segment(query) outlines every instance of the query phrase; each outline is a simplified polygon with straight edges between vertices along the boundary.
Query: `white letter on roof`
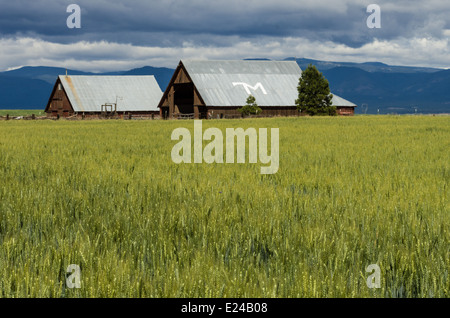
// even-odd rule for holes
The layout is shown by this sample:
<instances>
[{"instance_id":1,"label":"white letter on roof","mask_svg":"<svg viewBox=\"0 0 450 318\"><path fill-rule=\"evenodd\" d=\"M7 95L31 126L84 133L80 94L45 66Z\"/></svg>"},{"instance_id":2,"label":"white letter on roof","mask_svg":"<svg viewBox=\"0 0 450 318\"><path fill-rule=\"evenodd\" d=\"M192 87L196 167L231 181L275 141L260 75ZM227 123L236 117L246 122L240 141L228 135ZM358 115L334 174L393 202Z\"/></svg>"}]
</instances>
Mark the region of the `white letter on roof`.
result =
<instances>
[{"instance_id":1,"label":"white letter on roof","mask_svg":"<svg viewBox=\"0 0 450 318\"><path fill-rule=\"evenodd\" d=\"M260 88L264 95L267 95L267 93L265 89L261 83L259 82L254 86L252 86L246 83L242 82L232 82L233 86L242 85L246 91L247 93L247 94L251 95L250 88L255 91L259 88Z\"/></svg>"}]
</instances>

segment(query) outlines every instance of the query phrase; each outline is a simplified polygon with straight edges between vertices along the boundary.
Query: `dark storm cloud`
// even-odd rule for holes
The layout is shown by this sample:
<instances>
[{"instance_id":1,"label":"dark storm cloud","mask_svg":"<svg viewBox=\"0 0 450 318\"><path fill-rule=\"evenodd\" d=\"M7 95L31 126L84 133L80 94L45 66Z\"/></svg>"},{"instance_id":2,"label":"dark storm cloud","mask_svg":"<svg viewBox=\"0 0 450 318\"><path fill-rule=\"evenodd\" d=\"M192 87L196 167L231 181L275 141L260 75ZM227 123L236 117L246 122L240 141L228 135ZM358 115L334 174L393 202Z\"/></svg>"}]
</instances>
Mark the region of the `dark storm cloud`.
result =
<instances>
[{"instance_id":1,"label":"dark storm cloud","mask_svg":"<svg viewBox=\"0 0 450 318\"><path fill-rule=\"evenodd\" d=\"M378 1L382 9L382 29L374 31L367 28L365 24L368 14L365 9L371 1L319 1L275 1L271 0L247 1L228 0L224 1L199 0L119 1L58 1L52 0L30 1L9 1L0 0L0 33L3 37L21 35L31 36L60 43L66 43L81 40L95 41L104 40L137 45L177 45L187 40L206 42L211 41L212 36L230 36L237 35L243 38L249 38L261 36L302 37L312 40L327 40L356 47L372 41L374 34L380 39L392 39L398 37L409 37L424 33L441 38L440 29L448 26L448 5L431 6L423 5L421 1L400 1L390 4L385 1ZM69 14L65 10L70 3L77 3L82 9L82 28L78 30L66 28L66 20ZM417 10L409 10L417 4Z\"/></svg>"},{"instance_id":2,"label":"dark storm cloud","mask_svg":"<svg viewBox=\"0 0 450 318\"><path fill-rule=\"evenodd\" d=\"M0 70L29 65L49 65L100 71L122 69L147 65L175 67L180 58L236 59L255 57L282 59L290 56L305 57L325 60L362 62L375 60L390 64L450 67L450 2L446 0L399 0L395 1L361 0L129 0L35 0L0 0ZM375 2L381 7L381 29L369 29L365 23L369 15L366 11L368 5ZM68 4L77 3L81 8L81 29L69 29L66 25Z\"/></svg>"}]
</instances>

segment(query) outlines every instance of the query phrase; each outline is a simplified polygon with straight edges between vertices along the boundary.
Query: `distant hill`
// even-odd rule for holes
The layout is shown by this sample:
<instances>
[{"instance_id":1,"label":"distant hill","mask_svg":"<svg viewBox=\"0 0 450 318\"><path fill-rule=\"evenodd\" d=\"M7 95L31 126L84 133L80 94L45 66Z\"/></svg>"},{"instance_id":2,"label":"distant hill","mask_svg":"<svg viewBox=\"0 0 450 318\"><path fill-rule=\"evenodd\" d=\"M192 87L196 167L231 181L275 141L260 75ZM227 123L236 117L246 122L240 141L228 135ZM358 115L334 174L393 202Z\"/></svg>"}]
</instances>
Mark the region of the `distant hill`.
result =
<instances>
[{"instance_id":1,"label":"distant hill","mask_svg":"<svg viewBox=\"0 0 450 318\"><path fill-rule=\"evenodd\" d=\"M122 72L118 75L154 75L162 91L165 91L171 79L174 72L174 69L166 68L162 68L147 66L144 67L130 70L131 71Z\"/></svg>"},{"instance_id":2,"label":"distant hill","mask_svg":"<svg viewBox=\"0 0 450 318\"><path fill-rule=\"evenodd\" d=\"M365 71L369 72L392 73L431 73L436 72L441 70L441 69L421 67L399 66L393 66L378 62L355 63L349 62L340 62L322 61L310 59L302 58L288 58L284 60L296 60L299 65L302 69L306 68L309 64L313 64L322 72L333 68L340 67L351 67L358 68Z\"/></svg>"},{"instance_id":3,"label":"distant hill","mask_svg":"<svg viewBox=\"0 0 450 318\"><path fill-rule=\"evenodd\" d=\"M0 109L43 109L48 101L53 85L43 80L19 77L7 76L0 75Z\"/></svg>"},{"instance_id":4,"label":"distant hill","mask_svg":"<svg viewBox=\"0 0 450 318\"><path fill-rule=\"evenodd\" d=\"M377 113L379 108L380 113L396 113L401 114L410 113L414 113L416 108L419 113L450 113L450 107L450 70L441 71L430 73L393 73L369 72L353 67L338 67L323 71L324 76L329 80L331 91L338 95L350 100L360 106L367 103L364 108L359 106L356 113L361 113L365 111L365 107L367 107L367 113Z\"/></svg>"},{"instance_id":5,"label":"distant hill","mask_svg":"<svg viewBox=\"0 0 450 318\"><path fill-rule=\"evenodd\" d=\"M160 85L165 86L161 89L165 89L170 81L172 75L175 69L153 67L149 66L125 71L121 71L102 73L97 73L78 71L76 70L53 67L31 67L27 66L14 70L4 72L0 72L0 76L33 79L39 79L47 82L53 85L58 76L66 74L66 70L69 75L146 75L154 75Z\"/></svg>"},{"instance_id":6,"label":"distant hill","mask_svg":"<svg viewBox=\"0 0 450 318\"><path fill-rule=\"evenodd\" d=\"M450 70L418 67L392 66L377 62L357 63L321 61L301 58L295 60L303 70L310 64L315 65L329 81L332 92L357 104L356 113L363 113L376 114L379 109L380 114L393 113L403 114L416 112L421 113L450 113ZM4 72L0 72L0 109L44 109L57 77L66 73L66 69L51 67L23 67L19 69ZM126 71L120 71L104 73L93 73L74 70L67 70L69 75L154 75L162 90L165 90L175 69L146 66Z\"/></svg>"},{"instance_id":7,"label":"distant hill","mask_svg":"<svg viewBox=\"0 0 450 318\"><path fill-rule=\"evenodd\" d=\"M65 75L66 69L62 68L50 67L32 67L26 66L28 67L23 67L15 70L7 71L0 74L2 76L21 78L38 79L45 81L53 85L56 79L60 75ZM74 70L66 70L71 75L94 75L94 73L85 72Z\"/></svg>"}]
</instances>

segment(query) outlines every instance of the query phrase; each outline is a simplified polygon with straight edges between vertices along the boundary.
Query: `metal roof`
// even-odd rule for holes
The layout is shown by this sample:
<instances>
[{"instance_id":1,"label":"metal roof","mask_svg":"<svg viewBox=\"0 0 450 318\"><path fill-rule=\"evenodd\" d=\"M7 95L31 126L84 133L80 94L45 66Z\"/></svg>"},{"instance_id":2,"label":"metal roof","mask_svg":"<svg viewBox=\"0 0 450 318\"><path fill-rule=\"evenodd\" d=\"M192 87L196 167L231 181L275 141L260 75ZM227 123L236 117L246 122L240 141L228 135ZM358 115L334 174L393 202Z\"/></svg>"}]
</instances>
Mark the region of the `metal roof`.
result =
<instances>
[{"instance_id":1,"label":"metal roof","mask_svg":"<svg viewBox=\"0 0 450 318\"><path fill-rule=\"evenodd\" d=\"M302 73L301 69L295 61L253 61L249 60L223 61L191 60L183 60L181 61L207 106L242 106L250 94L254 96L259 106L295 106L295 101L298 97L297 86ZM332 105L339 106L349 106L354 107L356 105L340 97L333 94Z\"/></svg>"},{"instance_id":2,"label":"metal roof","mask_svg":"<svg viewBox=\"0 0 450 318\"><path fill-rule=\"evenodd\" d=\"M67 76L61 75L59 78L75 112L101 112L101 105L109 103L115 103L117 98L117 111L158 111L158 104L163 94L158 84L153 76Z\"/></svg>"}]
</instances>

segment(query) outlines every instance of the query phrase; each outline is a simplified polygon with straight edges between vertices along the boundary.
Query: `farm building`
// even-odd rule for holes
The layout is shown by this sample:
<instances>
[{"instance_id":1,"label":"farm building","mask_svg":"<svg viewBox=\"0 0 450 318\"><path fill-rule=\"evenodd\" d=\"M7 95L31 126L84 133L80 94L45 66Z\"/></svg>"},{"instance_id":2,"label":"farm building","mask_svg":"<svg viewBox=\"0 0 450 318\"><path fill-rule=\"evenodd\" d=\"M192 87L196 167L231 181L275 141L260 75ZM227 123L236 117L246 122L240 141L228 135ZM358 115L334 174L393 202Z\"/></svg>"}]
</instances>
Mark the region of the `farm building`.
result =
<instances>
[{"instance_id":1,"label":"farm building","mask_svg":"<svg viewBox=\"0 0 450 318\"><path fill-rule=\"evenodd\" d=\"M294 101L298 98L297 86L302 72L296 61L252 61L248 60L236 61L181 60L158 106L162 117L167 118L191 117L196 118L223 118L240 117L239 108L245 105L247 97L251 94L255 97L257 103L263 111L262 116L300 116ZM353 115L356 105L344 99L333 94L332 104L337 107L338 115Z\"/></svg>"},{"instance_id":2,"label":"farm building","mask_svg":"<svg viewBox=\"0 0 450 318\"><path fill-rule=\"evenodd\" d=\"M45 110L48 116L56 116L67 117L75 115L95 116L103 114L115 114L120 116L133 114L134 115L149 116L159 114L158 104L163 94L158 84L153 76L68 76L61 75L57 79Z\"/></svg>"}]
</instances>

